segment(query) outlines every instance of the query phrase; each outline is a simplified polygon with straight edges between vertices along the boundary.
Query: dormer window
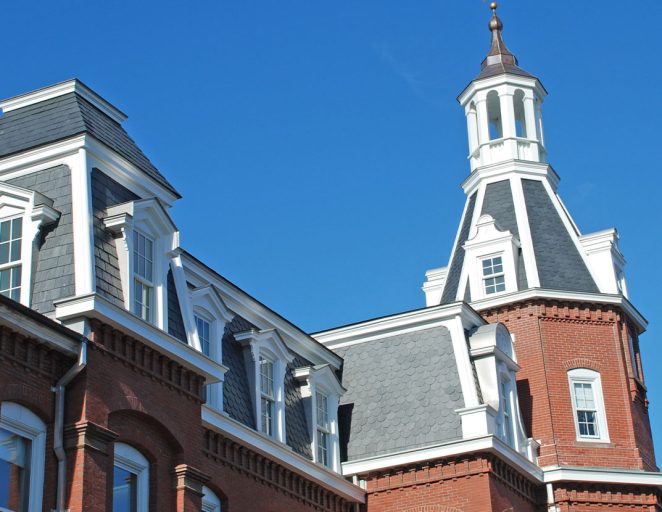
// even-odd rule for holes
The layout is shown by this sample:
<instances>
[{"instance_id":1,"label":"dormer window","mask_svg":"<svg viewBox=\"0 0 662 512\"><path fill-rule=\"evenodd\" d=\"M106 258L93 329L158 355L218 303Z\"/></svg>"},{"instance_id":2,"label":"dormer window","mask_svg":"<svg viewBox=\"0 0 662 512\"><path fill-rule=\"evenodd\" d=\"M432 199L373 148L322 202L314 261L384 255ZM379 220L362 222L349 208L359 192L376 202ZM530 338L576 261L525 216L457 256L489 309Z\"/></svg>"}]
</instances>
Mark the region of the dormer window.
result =
<instances>
[{"instance_id":1,"label":"dormer window","mask_svg":"<svg viewBox=\"0 0 662 512\"><path fill-rule=\"evenodd\" d=\"M0 221L0 294L4 295L16 301L20 301L21 289L21 273L22 269L21 262L22 226L22 218L19 217Z\"/></svg>"},{"instance_id":2,"label":"dormer window","mask_svg":"<svg viewBox=\"0 0 662 512\"><path fill-rule=\"evenodd\" d=\"M154 245L153 241L138 231L134 231L134 305L133 312L148 322L153 322L154 295Z\"/></svg>"},{"instance_id":3,"label":"dormer window","mask_svg":"<svg viewBox=\"0 0 662 512\"><path fill-rule=\"evenodd\" d=\"M515 446L514 437L512 403L511 399L510 382L503 378L500 385L500 389L502 404L502 435L504 440L511 446Z\"/></svg>"},{"instance_id":4,"label":"dormer window","mask_svg":"<svg viewBox=\"0 0 662 512\"><path fill-rule=\"evenodd\" d=\"M329 466L329 443L330 427L328 405L328 400L327 396L320 392L316 392L316 416L317 430L316 434L317 438L317 460L325 466Z\"/></svg>"},{"instance_id":5,"label":"dormer window","mask_svg":"<svg viewBox=\"0 0 662 512\"><path fill-rule=\"evenodd\" d=\"M490 295L502 292L506 290L502 256L495 256L493 257L489 257L482 260L482 268L484 289L486 295Z\"/></svg>"},{"instance_id":6,"label":"dormer window","mask_svg":"<svg viewBox=\"0 0 662 512\"><path fill-rule=\"evenodd\" d=\"M293 359L280 336L274 329L258 331L252 330L235 334L235 339L245 347L245 359L254 410L255 429L282 443L286 443L285 412L285 374L287 366Z\"/></svg>"},{"instance_id":7,"label":"dormer window","mask_svg":"<svg viewBox=\"0 0 662 512\"><path fill-rule=\"evenodd\" d=\"M194 316L202 353L209 357L210 355L210 337L211 327L210 322L203 318L197 315Z\"/></svg>"}]
</instances>

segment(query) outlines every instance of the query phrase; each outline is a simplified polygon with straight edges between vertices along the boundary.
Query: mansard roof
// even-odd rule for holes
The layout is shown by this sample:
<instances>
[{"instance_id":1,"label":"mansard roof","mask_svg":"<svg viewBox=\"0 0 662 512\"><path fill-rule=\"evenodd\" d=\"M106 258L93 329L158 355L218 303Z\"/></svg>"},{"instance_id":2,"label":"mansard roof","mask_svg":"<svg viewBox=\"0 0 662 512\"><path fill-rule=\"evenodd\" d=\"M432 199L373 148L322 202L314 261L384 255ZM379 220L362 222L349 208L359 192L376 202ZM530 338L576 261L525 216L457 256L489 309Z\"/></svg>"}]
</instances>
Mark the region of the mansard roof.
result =
<instances>
[{"instance_id":1,"label":"mansard roof","mask_svg":"<svg viewBox=\"0 0 662 512\"><path fill-rule=\"evenodd\" d=\"M78 80L73 80L59 85L73 84L70 92L52 97L46 97L41 101L29 102L17 108L4 108L5 112L0 118L0 157L43 146L81 134L88 133L130 162L151 178L180 198L177 191L158 170L141 150L120 124L124 116L120 113L111 117L110 105L103 110L87 100L95 98L104 101ZM6 105L16 100L10 99L1 103ZM79 91L86 91L87 99Z\"/></svg>"},{"instance_id":2,"label":"mansard roof","mask_svg":"<svg viewBox=\"0 0 662 512\"><path fill-rule=\"evenodd\" d=\"M442 326L339 347L334 349L344 360L342 381L348 392L341 398L339 417L341 432L347 436L347 460L351 461L462 439L460 416L454 411L465 406L450 333L447 328Z\"/></svg>"}]
</instances>

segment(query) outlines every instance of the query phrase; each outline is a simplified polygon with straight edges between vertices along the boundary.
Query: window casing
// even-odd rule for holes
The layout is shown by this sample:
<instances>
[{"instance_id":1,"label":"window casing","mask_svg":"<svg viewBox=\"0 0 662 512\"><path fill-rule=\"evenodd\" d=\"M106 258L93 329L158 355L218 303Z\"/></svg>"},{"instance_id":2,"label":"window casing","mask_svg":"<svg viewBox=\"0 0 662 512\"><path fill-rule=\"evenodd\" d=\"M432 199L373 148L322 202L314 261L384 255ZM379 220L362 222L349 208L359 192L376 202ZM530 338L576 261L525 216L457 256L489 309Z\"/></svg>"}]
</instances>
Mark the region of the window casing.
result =
<instances>
[{"instance_id":1,"label":"window casing","mask_svg":"<svg viewBox=\"0 0 662 512\"><path fill-rule=\"evenodd\" d=\"M512 401L510 386L510 382L508 380L502 379L500 383L500 396L502 403L502 432L501 432L503 440L511 446L515 446L513 422L514 418L513 416Z\"/></svg>"},{"instance_id":2,"label":"window casing","mask_svg":"<svg viewBox=\"0 0 662 512\"><path fill-rule=\"evenodd\" d=\"M22 217L14 217L0 220L0 294L1 294L19 302L21 295L21 280L22 270L21 249L23 233L23 221Z\"/></svg>"},{"instance_id":3,"label":"window casing","mask_svg":"<svg viewBox=\"0 0 662 512\"><path fill-rule=\"evenodd\" d=\"M9 402L2 402L0 406L0 510L14 510L30 512L41 511L44 480L45 444L46 440L46 426L36 415L26 408L15 403Z\"/></svg>"},{"instance_id":4,"label":"window casing","mask_svg":"<svg viewBox=\"0 0 662 512\"><path fill-rule=\"evenodd\" d=\"M202 508L202 512L221 512L222 508L221 501L216 494L207 487L203 486Z\"/></svg>"},{"instance_id":5,"label":"window casing","mask_svg":"<svg viewBox=\"0 0 662 512\"><path fill-rule=\"evenodd\" d=\"M261 418L260 427L261 431L269 436L274 436L274 412L275 408L274 379L274 363L260 355L259 365L260 371L260 388L261 410Z\"/></svg>"},{"instance_id":6,"label":"window casing","mask_svg":"<svg viewBox=\"0 0 662 512\"><path fill-rule=\"evenodd\" d=\"M141 453L132 447L123 443L115 443L114 453L113 491L112 512L148 512L149 506L149 462Z\"/></svg>"},{"instance_id":7,"label":"window casing","mask_svg":"<svg viewBox=\"0 0 662 512\"><path fill-rule=\"evenodd\" d=\"M134 233L133 249L134 269L134 293L133 312L147 322L153 323L154 319L154 241L137 230Z\"/></svg>"},{"instance_id":8,"label":"window casing","mask_svg":"<svg viewBox=\"0 0 662 512\"><path fill-rule=\"evenodd\" d=\"M577 440L582 441L608 442L609 440L601 383L600 373L587 369L575 369L568 372L570 390Z\"/></svg>"},{"instance_id":9,"label":"window casing","mask_svg":"<svg viewBox=\"0 0 662 512\"><path fill-rule=\"evenodd\" d=\"M485 295L491 295L506 291L505 276L502 256L493 256L482 259L481 263L482 269L482 276Z\"/></svg>"},{"instance_id":10,"label":"window casing","mask_svg":"<svg viewBox=\"0 0 662 512\"><path fill-rule=\"evenodd\" d=\"M194 315L196 327L200 343L202 353L209 357L210 357L210 346L211 326L210 322L200 316L196 314Z\"/></svg>"},{"instance_id":11,"label":"window casing","mask_svg":"<svg viewBox=\"0 0 662 512\"><path fill-rule=\"evenodd\" d=\"M316 392L316 421L317 461L325 466L329 466L330 464L329 450L330 434L330 427L328 405L328 399L326 395L320 392Z\"/></svg>"}]
</instances>

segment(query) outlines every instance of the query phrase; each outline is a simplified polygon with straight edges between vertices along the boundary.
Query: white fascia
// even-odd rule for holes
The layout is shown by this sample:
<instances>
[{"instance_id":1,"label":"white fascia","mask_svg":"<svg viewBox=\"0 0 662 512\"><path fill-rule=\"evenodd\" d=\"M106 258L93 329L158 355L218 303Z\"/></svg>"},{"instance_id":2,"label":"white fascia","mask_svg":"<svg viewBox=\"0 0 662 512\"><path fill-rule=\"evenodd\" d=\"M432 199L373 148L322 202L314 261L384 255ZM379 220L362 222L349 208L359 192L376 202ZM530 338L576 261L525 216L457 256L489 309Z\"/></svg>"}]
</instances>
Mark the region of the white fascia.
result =
<instances>
[{"instance_id":1,"label":"white fascia","mask_svg":"<svg viewBox=\"0 0 662 512\"><path fill-rule=\"evenodd\" d=\"M202 410L202 422L204 426L225 436L253 450L270 459L274 460L291 471L354 503L365 503L365 491L347 480L339 474L296 453L288 446L278 442L246 426L224 414L203 405Z\"/></svg>"},{"instance_id":2,"label":"white fascia","mask_svg":"<svg viewBox=\"0 0 662 512\"><path fill-rule=\"evenodd\" d=\"M596 293L584 293L542 289L543 288L532 288L527 290L504 294L497 297L479 300L471 303L471 307L477 311L481 311L508 304L533 299L547 299L563 301L583 302L614 305L622 308L634 322L638 328L640 333L644 332L647 328L648 322L644 316L637 310L627 298L621 295Z\"/></svg>"},{"instance_id":3,"label":"white fascia","mask_svg":"<svg viewBox=\"0 0 662 512\"><path fill-rule=\"evenodd\" d=\"M184 251L182 257L185 271L190 282L195 286L204 286L212 283L220 293L223 300L232 311L262 330L277 329L286 345L295 353L317 364L330 364L333 368L340 369L342 362L342 358L321 345L312 337L240 289L211 269Z\"/></svg>"},{"instance_id":4,"label":"white fascia","mask_svg":"<svg viewBox=\"0 0 662 512\"><path fill-rule=\"evenodd\" d=\"M532 179L547 182L553 191L556 191L560 179L558 175L551 165L544 163L516 160L509 160L488 165L477 169L468 176L461 185L466 195L469 196L475 192L479 186L508 179L514 176L518 176L524 179Z\"/></svg>"},{"instance_id":5,"label":"white fascia","mask_svg":"<svg viewBox=\"0 0 662 512\"><path fill-rule=\"evenodd\" d=\"M497 455L519 470L525 477L536 483L541 483L543 479L543 473L540 468L493 435L489 435L468 440L463 440L404 451L392 454L374 457L342 463L343 476L363 475L375 471L384 470L401 466L481 452L491 453Z\"/></svg>"},{"instance_id":6,"label":"white fascia","mask_svg":"<svg viewBox=\"0 0 662 512\"><path fill-rule=\"evenodd\" d=\"M118 123L121 123L127 119L127 115L104 99L76 78L59 83L16 96L0 101L0 108L4 113L74 92L100 110Z\"/></svg>"},{"instance_id":7,"label":"white fascia","mask_svg":"<svg viewBox=\"0 0 662 512\"><path fill-rule=\"evenodd\" d=\"M515 88L522 87L533 90L542 100L547 96L547 92L540 81L534 77L528 77L506 73L503 73L492 77L472 81L460 94L457 98L458 102L464 107L477 92L487 89L491 89L506 84L511 85Z\"/></svg>"},{"instance_id":8,"label":"white fascia","mask_svg":"<svg viewBox=\"0 0 662 512\"><path fill-rule=\"evenodd\" d=\"M548 466L542 468L544 474L543 479L544 483L569 482L599 483L649 486L662 487L662 473L622 469L614 469L568 466L564 467L560 466Z\"/></svg>"},{"instance_id":9,"label":"white fascia","mask_svg":"<svg viewBox=\"0 0 662 512\"><path fill-rule=\"evenodd\" d=\"M466 303L456 302L449 304L434 306L379 318L315 333L311 335L326 347L333 349L397 335L443 325L456 317L460 318L464 330L487 323Z\"/></svg>"},{"instance_id":10,"label":"white fascia","mask_svg":"<svg viewBox=\"0 0 662 512\"><path fill-rule=\"evenodd\" d=\"M152 348L171 357L186 368L205 377L207 383L222 382L228 368L217 362L207 357L198 350L182 342L154 325L143 320L127 310L96 294L89 294L84 296L60 300L55 302L55 317L64 324L79 325L76 321L81 318L95 318L137 339Z\"/></svg>"}]
</instances>

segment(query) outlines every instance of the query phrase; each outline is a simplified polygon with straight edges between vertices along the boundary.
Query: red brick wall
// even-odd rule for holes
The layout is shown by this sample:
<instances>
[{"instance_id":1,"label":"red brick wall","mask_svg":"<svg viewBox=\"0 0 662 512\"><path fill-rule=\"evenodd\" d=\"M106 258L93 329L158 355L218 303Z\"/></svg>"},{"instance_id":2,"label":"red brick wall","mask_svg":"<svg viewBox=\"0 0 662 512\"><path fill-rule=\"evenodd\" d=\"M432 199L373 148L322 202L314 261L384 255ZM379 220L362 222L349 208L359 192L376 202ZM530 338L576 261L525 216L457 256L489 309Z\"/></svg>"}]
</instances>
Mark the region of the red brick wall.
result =
<instances>
[{"instance_id":1,"label":"red brick wall","mask_svg":"<svg viewBox=\"0 0 662 512\"><path fill-rule=\"evenodd\" d=\"M521 370L518 375L518 389L525 425L530 436L541 441L540 466L557 464L646 469L654 469L654 456L647 412L641 390L632 394L632 369L628 366L629 354L627 339L622 336L624 321L618 309L590 304L567 304L540 301L506 306L497 310L482 312L488 322L502 321L515 336L515 347ZM610 443L598 444L577 441L567 373L571 368L588 368L600 372L609 432Z\"/></svg>"}]
</instances>

